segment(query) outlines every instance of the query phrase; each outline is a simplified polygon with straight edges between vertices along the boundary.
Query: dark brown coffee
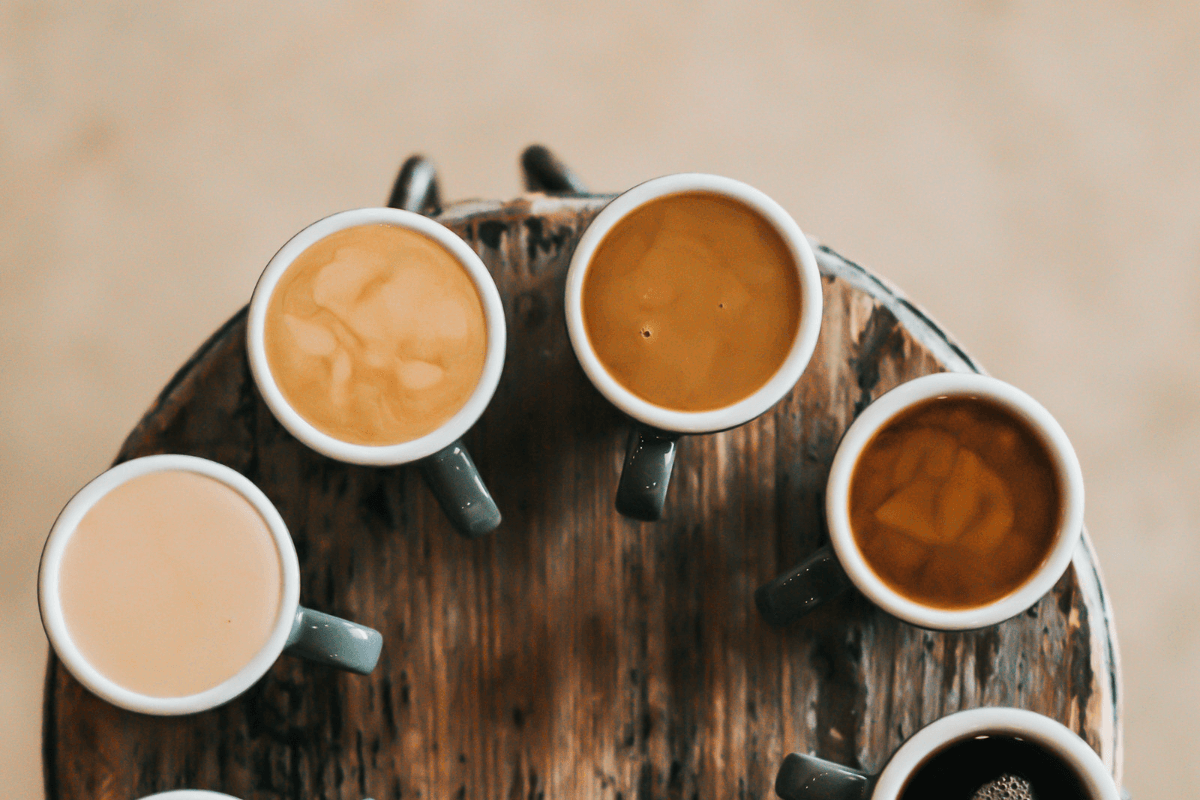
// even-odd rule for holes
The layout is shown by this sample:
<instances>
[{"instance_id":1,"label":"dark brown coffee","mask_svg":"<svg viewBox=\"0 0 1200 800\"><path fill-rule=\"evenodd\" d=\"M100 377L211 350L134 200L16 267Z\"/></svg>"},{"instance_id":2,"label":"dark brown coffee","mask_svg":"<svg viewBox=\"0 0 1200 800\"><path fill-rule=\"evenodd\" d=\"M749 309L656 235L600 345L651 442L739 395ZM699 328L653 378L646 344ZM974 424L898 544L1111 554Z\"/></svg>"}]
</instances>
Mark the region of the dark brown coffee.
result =
<instances>
[{"instance_id":1,"label":"dark brown coffee","mask_svg":"<svg viewBox=\"0 0 1200 800\"><path fill-rule=\"evenodd\" d=\"M1088 800L1089 795L1076 771L1055 754L1035 742L1003 734L980 734L947 745L918 766L901 792L901 800L1021 800L1028 798L1040 800Z\"/></svg>"},{"instance_id":2,"label":"dark brown coffee","mask_svg":"<svg viewBox=\"0 0 1200 800\"><path fill-rule=\"evenodd\" d=\"M799 326L801 295L799 271L789 246L770 222L741 202L709 192L686 192L653 199L624 217L608 231L592 256L583 283L581 298L583 322L591 347L607 372L630 392L655 405L676 411L697 412L727 407L755 393L779 370L793 346Z\"/></svg>"},{"instance_id":3,"label":"dark brown coffee","mask_svg":"<svg viewBox=\"0 0 1200 800\"><path fill-rule=\"evenodd\" d=\"M894 591L922 605L946 609L964 609L988 604L1016 590L1043 564L1054 544L1060 524L1063 493L1051 453L1039 435L1004 406L975 396L931 398L906 409L884 424L864 448L852 473L848 500L851 531L868 566Z\"/></svg>"}]
</instances>

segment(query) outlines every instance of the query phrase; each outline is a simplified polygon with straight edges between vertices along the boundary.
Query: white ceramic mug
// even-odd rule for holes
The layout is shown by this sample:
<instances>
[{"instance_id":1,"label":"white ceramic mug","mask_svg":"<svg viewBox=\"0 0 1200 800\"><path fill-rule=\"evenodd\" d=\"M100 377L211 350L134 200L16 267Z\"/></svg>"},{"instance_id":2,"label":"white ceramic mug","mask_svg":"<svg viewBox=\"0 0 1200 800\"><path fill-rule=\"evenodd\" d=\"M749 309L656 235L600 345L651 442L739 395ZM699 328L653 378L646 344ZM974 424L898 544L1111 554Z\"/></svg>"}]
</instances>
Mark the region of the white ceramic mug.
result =
<instances>
[{"instance_id":1,"label":"white ceramic mug","mask_svg":"<svg viewBox=\"0 0 1200 800\"><path fill-rule=\"evenodd\" d=\"M717 432L742 425L770 409L793 388L808 364L819 336L822 311L822 288L817 264L808 241L796 223L780 205L756 188L727 177L695 173L668 175L637 185L611 201L589 225L574 251L566 279L565 312L570 341L583 371L603 396L637 423L631 435L617 496L617 509L626 516L649 521L661 517L679 435ZM799 279L801 301L796 335L782 365L762 387L731 405L714 410L690 412L665 408L646 401L620 384L604 367L590 343L583 321L582 294L584 280L598 246L617 223L645 204L666 196L693 192L710 193L734 200L757 213L773 227L790 251Z\"/></svg>"},{"instance_id":2,"label":"white ceramic mug","mask_svg":"<svg viewBox=\"0 0 1200 800\"><path fill-rule=\"evenodd\" d=\"M269 499L250 480L230 468L205 459L183 455L154 455L127 461L104 472L81 489L64 507L52 528L44 548L39 571L39 602L42 621L51 644L63 665L80 683L98 696L122 708L153 715L179 715L208 710L231 700L257 682L284 652L362 674L370 673L378 661L383 641L378 631L299 606L300 576L296 550L283 520ZM130 690L107 677L89 663L74 642L64 616L59 590L63 555L81 520L102 497L131 479L154 472L183 470L218 480L247 500L265 521L279 557L282 586L278 611L267 642L236 674L216 686L191 695L175 697L151 696Z\"/></svg>"},{"instance_id":3,"label":"white ceramic mug","mask_svg":"<svg viewBox=\"0 0 1200 800\"><path fill-rule=\"evenodd\" d=\"M497 387L505 359L506 327L502 301L492 277L478 255L462 239L440 223L414 212L391 208L363 208L338 213L307 226L284 245L269 262L257 284L250 303L247 327L248 358L254 379L268 407L290 433L313 450L340 461L362 465L387 466L416 463L452 524L463 534L474 538L498 527L501 515L460 438L482 415ZM283 274L299 255L321 239L346 228L372 224L384 224L412 230L440 244L458 261L478 292L484 314L487 348L480 380L462 408L437 429L414 440L391 445L373 446L342 441L313 426L288 403L272 374L264 345L265 318L271 297Z\"/></svg>"},{"instance_id":4,"label":"white ceramic mug","mask_svg":"<svg viewBox=\"0 0 1200 800\"><path fill-rule=\"evenodd\" d=\"M1083 479L1078 459L1064 431L1050 413L1025 392L995 378L974 373L941 373L920 377L896 387L871 403L849 427L835 453L825 491L825 512L831 543L757 592L755 599L761 613L771 624L786 625L848 586L846 580L886 612L913 624L930 629L957 630L981 628L1006 620L1029 608L1048 592L1066 570L1082 531L1084 499ZM1053 543L1044 561L1016 590L992 602L971 608L949 609L925 606L893 590L869 567L858 546L850 526L848 501L851 477L863 451L878 430L899 413L932 397L975 396L994 402L1028 425L1047 447L1059 481L1061 506L1059 524Z\"/></svg>"},{"instance_id":5,"label":"white ceramic mug","mask_svg":"<svg viewBox=\"0 0 1200 800\"><path fill-rule=\"evenodd\" d=\"M223 793L205 790L185 789L178 789L154 794L140 799L143 800L240 800L237 798ZM363 800L371 800L369 797Z\"/></svg>"},{"instance_id":6,"label":"white ceramic mug","mask_svg":"<svg viewBox=\"0 0 1200 800\"><path fill-rule=\"evenodd\" d=\"M804 754L790 754L784 761L775 783L776 794L784 800L898 800L910 779L929 759L950 745L975 737L990 735L1018 738L1037 745L1054 756L1073 772L1088 800L1120 800L1119 789L1098 755L1072 731L1053 719L1031 711L1013 708L977 708L948 715L923 728L901 745L877 776L869 776L838 764Z\"/></svg>"}]
</instances>

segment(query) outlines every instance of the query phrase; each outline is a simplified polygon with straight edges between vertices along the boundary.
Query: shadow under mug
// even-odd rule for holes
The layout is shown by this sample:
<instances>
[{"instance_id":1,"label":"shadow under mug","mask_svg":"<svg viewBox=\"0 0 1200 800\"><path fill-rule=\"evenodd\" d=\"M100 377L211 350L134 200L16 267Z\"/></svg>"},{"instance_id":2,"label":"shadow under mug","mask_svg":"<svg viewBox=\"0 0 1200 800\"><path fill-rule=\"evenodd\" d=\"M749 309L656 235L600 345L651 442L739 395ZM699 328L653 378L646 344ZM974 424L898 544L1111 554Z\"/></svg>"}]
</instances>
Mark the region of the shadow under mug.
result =
<instances>
[{"instance_id":1,"label":"shadow under mug","mask_svg":"<svg viewBox=\"0 0 1200 800\"><path fill-rule=\"evenodd\" d=\"M1066 569L1081 535L1083 522L1084 486L1079 461L1065 433L1050 413L1026 393L997 379L976 373L939 373L916 378L889 391L869 405L848 428L835 453L825 491L825 513L831 543L756 592L755 602L763 618L775 626L788 624L853 585L886 612L912 624L929 629L950 630L977 629L1004 621L1028 609L1050 590ZM887 585L870 567L857 544L851 529L848 504L851 478L862 453L877 431L901 412L922 401L942 397L976 397L996 403L1029 426L1045 445L1059 480L1061 508L1055 540L1040 566L1015 590L996 600L979 606L957 609L936 608L916 602Z\"/></svg>"},{"instance_id":2,"label":"shadow under mug","mask_svg":"<svg viewBox=\"0 0 1200 800\"><path fill-rule=\"evenodd\" d=\"M283 652L360 674L369 674L378 662L383 640L376 630L299 606L300 573L296 550L281 515L261 490L241 474L221 464L193 456L166 454L134 459L115 466L91 481L68 502L52 527L43 552L39 572L39 604L43 624L52 647L67 670L89 690L114 705L136 712L157 715L182 715L207 710L234 699L262 677ZM65 619L59 592L59 578L64 553L77 526L92 507L112 490L138 476L167 471L187 471L212 478L231 488L252 505L267 525L280 561L281 591L278 613L266 643L237 673L214 687L187 696L161 697L134 692L110 679L92 666L74 643Z\"/></svg>"},{"instance_id":3,"label":"shadow under mug","mask_svg":"<svg viewBox=\"0 0 1200 800\"><path fill-rule=\"evenodd\" d=\"M786 757L776 778L775 791L782 800L899 800L910 779L932 757L950 745L975 737L988 735L1012 737L1031 743L1048 752L1073 772L1088 800L1121 800L1118 788L1099 756L1077 735L1059 722L1038 713L1021 709L992 707L960 711L934 721L905 741L876 776L870 776L850 768L809 755L792 753Z\"/></svg>"},{"instance_id":4,"label":"shadow under mug","mask_svg":"<svg viewBox=\"0 0 1200 800\"><path fill-rule=\"evenodd\" d=\"M460 437L481 417L497 387L505 359L506 327L502 301L492 277L478 255L462 239L440 223L416 213L395 208L361 208L338 213L307 226L284 245L269 262L257 284L250 303L247 326L247 345L251 372L267 406L284 427L303 444L332 459L360 465L393 467L414 462L454 528L471 539L498 528L502 516ZM274 378L264 347L265 318L272 294L288 267L307 249L320 240L347 227L382 224L404 228L423 235L445 248L459 263L475 287L483 307L487 344L482 375L465 404L439 428L414 440L388 445L363 445L340 440L315 427L289 404Z\"/></svg>"},{"instance_id":5,"label":"shadow under mug","mask_svg":"<svg viewBox=\"0 0 1200 800\"><path fill-rule=\"evenodd\" d=\"M820 332L823 297L818 267L808 240L789 214L777 203L758 189L733 179L709 174L687 173L659 177L633 187L610 202L588 226L573 253L566 280L565 313L569 338L578 360L590 381L607 400L634 420L616 496L616 508L623 516L651 522L661 517L675 457L677 441L681 435L714 433L740 426L770 409L794 387L809 362ZM680 411L653 404L622 385L605 368L593 349L583 320L582 299L584 279L600 244L617 223L652 200L683 193L709 193L733 200L755 212L776 230L789 251L799 277L800 303L796 335L780 367L760 388L730 406L706 411Z\"/></svg>"}]
</instances>

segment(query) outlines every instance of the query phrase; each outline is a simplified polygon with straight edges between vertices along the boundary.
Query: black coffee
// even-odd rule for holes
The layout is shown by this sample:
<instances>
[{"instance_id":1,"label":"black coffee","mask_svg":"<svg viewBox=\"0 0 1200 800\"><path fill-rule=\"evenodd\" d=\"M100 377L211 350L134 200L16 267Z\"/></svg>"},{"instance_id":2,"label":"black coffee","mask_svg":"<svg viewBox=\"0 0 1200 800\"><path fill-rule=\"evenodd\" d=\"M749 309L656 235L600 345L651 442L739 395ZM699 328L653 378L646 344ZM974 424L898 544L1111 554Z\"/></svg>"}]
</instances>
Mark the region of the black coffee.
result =
<instances>
[{"instance_id":1,"label":"black coffee","mask_svg":"<svg viewBox=\"0 0 1200 800\"><path fill-rule=\"evenodd\" d=\"M1089 796L1076 772L1060 758L1040 745L1007 735L979 735L950 744L934 754L918 767L902 791L900 800L971 800L975 798L1002 798L1048 800L1088 800ZM1002 789L1011 789L1011 794L995 792Z\"/></svg>"}]
</instances>

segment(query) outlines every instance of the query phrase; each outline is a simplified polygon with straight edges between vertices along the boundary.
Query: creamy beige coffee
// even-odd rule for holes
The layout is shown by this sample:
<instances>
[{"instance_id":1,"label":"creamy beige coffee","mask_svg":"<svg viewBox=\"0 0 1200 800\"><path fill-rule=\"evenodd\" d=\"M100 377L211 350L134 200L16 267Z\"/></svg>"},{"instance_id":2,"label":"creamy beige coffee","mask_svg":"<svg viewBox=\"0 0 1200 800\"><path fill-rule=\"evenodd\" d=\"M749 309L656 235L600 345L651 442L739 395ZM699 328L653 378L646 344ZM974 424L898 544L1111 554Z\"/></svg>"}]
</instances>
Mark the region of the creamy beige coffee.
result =
<instances>
[{"instance_id":1,"label":"creamy beige coffee","mask_svg":"<svg viewBox=\"0 0 1200 800\"><path fill-rule=\"evenodd\" d=\"M242 495L220 481L186 470L146 473L117 486L87 511L64 548L59 575L59 593L66 630L85 660L104 676L128 690L154 697L184 697L215 687L240 671L267 642L280 612L283 571L274 539L264 519Z\"/></svg>"},{"instance_id":2,"label":"creamy beige coffee","mask_svg":"<svg viewBox=\"0 0 1200 800\"><path fill-rule=\"evenodd\" d=\"M707 411L730 406L759 390L783 364L798 332L801 299L800 278L790 248L773 226L757 212L735 200L710 192L686 192L653 199L618 221L602 239L590 261L581 289L582 319L590 346L607 372L633 394L660 407L685 412Z\"/></svg>"},{"instance_id":3,"label":"creamy beige coffee","mask_svg":"<svg viewBox=\"0 0 1200 800\"><path fill-rule=\"evenodd\" d=\"M848 504L851 532L868 566L894 591L926 606L947 609L973 608L998 600L1020 587L1040 568L1056 541L1062 513L1063 492L1049 448L1031 427L1000 404L977 397L956 396L927 399L899 413L880 428L861 453L851 475Z\"/></svg>"},{"instance_id":4,"label":"creamy beige coffee","mask_svg":"<svg viewBox=\"0 0 1200 800\"><path fill-rule=\"evenodd\" d=\"M488 344L483 306L477 290L465 269L447 248L421 233L390 224L366 224L340 230L311 245L287 268L274 289L265 315L263 341L270 372L289 405L315 428L343 442L380 447L414 440L439 428L465 405L481 378Z\"/></svg>"}]
</instances>

